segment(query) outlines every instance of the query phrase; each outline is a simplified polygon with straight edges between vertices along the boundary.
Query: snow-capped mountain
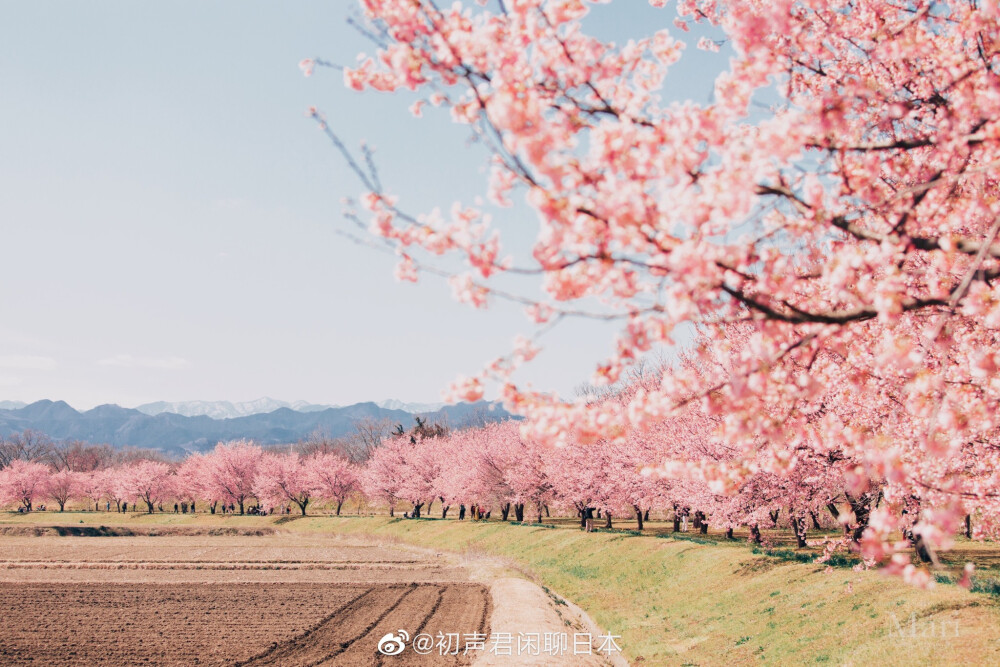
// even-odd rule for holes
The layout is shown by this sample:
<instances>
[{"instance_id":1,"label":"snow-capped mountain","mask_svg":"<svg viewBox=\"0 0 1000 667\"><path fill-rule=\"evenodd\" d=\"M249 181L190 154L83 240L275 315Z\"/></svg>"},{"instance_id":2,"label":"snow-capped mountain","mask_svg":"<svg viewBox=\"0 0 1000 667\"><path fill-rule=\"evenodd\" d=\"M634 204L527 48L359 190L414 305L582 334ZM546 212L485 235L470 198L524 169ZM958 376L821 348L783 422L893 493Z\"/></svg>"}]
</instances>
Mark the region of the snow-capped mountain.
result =
<instances>
[{"instance_id":1,"label":"snow-capped mountain","mask_svg":"<svg viewBox=\"0 0 1000 667\"><path fill-rule=\"evenodd\" d=\"M171 413L189 417L198 416L206 416L216 419L230 419L259 414L266 414L282 408L287 408L301 413L317 412L342 406L336 405L314 404L303 401L288 402L265 397L256 400L241 402L219 401L183 401L175 402L161 401L144 404L136 407L139 412L152 416L164 413ZM415 414L419 413L436 412L443 407L445 403L407 403L394 399L375 402L378 407L391 410L399 410Z\"/></svg>"},{"instance_id":2,"label":"snow-capped mountain","mask_svg":"<svg viewBox=\"0 0 1000 667\"><path fill-rule=\"evenodd\" d=\"M237 418L257 414L266 414L282 408L287 408L300 412L315 412L338 406L332 405L317 405L302 401L288 402L265 397L255 400L243 402L217 401L188 401L172 402L160 401L136 406L136 410L151 416L163 413L171 413L186 416L206 416L216 419Z\"/></svg>"},{"instance_id":3,"label":"snow-capped mountain","mask_svg":"<svg viewBox=\"0 0 1000 667\"><path fill-rule=\"evenodd\" d=\"M400 410L414 414L438 411L447 404L442 402L434 403L408 403L392 399L375 402L382 409Z\"/></svg>"}]
</instances>

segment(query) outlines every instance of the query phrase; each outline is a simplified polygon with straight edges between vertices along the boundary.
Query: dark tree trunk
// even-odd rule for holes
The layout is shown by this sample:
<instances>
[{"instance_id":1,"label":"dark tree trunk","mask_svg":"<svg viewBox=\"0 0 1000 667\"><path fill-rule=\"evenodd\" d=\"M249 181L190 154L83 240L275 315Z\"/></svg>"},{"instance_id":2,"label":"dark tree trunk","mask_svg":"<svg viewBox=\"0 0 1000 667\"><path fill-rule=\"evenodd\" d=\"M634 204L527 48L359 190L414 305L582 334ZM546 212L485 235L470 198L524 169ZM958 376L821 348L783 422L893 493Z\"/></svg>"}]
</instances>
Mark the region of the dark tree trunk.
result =
<instances>
[{"instance_id":1,"label":"dark tree trunk","mask_svg":"<svg viewBox=\"0 0 1000 667\"><path fill-rule=\"evenodd\" d=\"M672 532L680 532L681 526L681 518L677 507L675 505L673 515L673 525Z\"/></svg>"},{"instance_id":2,"label":"dark tree trunk","mask_svg":"<svg viewBox=\"0 0 1000 667\"><path fill-rule=\"evenodd\" d=\"M921 536L915 536L910 532L910 538L914 546L915 552L922 563L932 563L934 559Z\"/></svg>"},{"instance_id":3,"label":"dark tree trunk","mask_svg":"<svg viewBox=\"0 0 1000 667\"><path fill-rule=\"evenodd\" d=\"M415 518L420 518L421 514L421 510L423 506L423 503L415 503L412 511L411 516Z\"/></svg>"},{"instance_id":4,"label":"dark tree trunk","mask_svg":"<svg viewBox=\"0 0 1000 667\"><path fill-rule=\"evenodd\" d=\"M551 515L550 514L549 508L547 504L544 505L545 514L546 518L550 518Z\"/></svg>"},{"instance_id":5,"label":"dark tree trunk","mask_svg":"<svg viewBox=\"0 0 1000 667\"><path fill-rule=\"evenodd\" d=\"M813 528L818 531L822 529L818 521L818 517L816 512L811 511L809 512L812 522Z\"/></svg>"},{"instance_id":6,"label":"dark tree trunk","mask_svg":"<svg viewBox=\"0 0 1000 667\"><path fill-rule=\"evenodd\" d=\"M828 503L826 507L831 514L834 519L839 521L840 512L834 503L830 502L832 503ZM843 531L845 536L850 535L851 531L849 525L843 524Z\"/></svg>"},{"instance_id":7,"label":"dark tree trunk","mask_svg":"<svg viewBox=\"0 0 1000 667\"><path fill-rule=\"evenodd\" d=\"M758 545L762 543L762 539L758 524L753 524L750 528L750 539L753 543Z\"/></svg>"},{"instance_id":8,"label":"dark tree trunk","mask_svg":"<svg viewBox=\"0 0 1000 667\"><path fill-rule=\"evenodd\" d=\"M342 499L337 502L336 511L336 516L340 516L342 508L343 503Z\"/></svg>"},{"instance_id":9,"label":"dark tree trunk","mask_svg":"<svg viewBox=\"0 0 1000 667\"><path fill-rule=\"evenodd\" d=\"M780 512L780 508L779 510L774 510L769 512L772 524L776 527Z\"/></svg>"},{"instance_id":10,"label":"dark tree trunk","mask_svg":"<svg viewBox=\"0 0 1000 667\"><path fill-rule=\"evenodd\" d=\"M450 505L445 505L442 503L443 508L442 513L442 519L445 519L450 508Z\"/></svg>"},{"instance_id":11,"label":"dark tree trunk","mask_svg":"<svg viewBox=\"0 0 1000 667\"><path fill-rule=\"evenodd\" d=\"M511 507L511 503L508 502L501 505L502 520L507 522Z\"/></svg>"},{"instance_id":12,"label":"dark tree trunk","mask_svg":"<svg viewBox=\"0 0 1000 667\"><path fill-rule=\"evenodd\" d=\"M633 506L636 516L638 528L636 529L641 532L644 528L643 523L643 513L641 509L637 506Z\"/></svg>"},{"instance_id":13,"label":"dark tree trunk","mask_svg":"<svg viewBox=\"0 0 1000 667\"><path fill-rule=\"evenodd\" d=\"M797 517L794 517L792 522L798 548L805 548L807 545L806 539L807 531L807 524L804 516Z\"/></svg>"},{"instance_id":14,"label":"dark tree trunk","mask_svg":"<svg viewBox=\"0 0 1000 667\"><path fill-rule=\"evenodd\" d=\"M708 522L703 520L700 527L700 533L704 535L707 535L709 525Z\"/></svg>"},{"instance_id":15,"label":"dark tree trunk","mask_svg":"<svg viewBox=\"0 0 1000 667\"><path fill-rule=\"evenodd\" d=\"M644 520L648 522L650 519L650 511L648 508L644 513Z\"/></svg>"},{"instance_id":16,"label":"dark tree trunk","mask_svg":"<svg viewBox=\"0 0 1000 667\"><path fill-rule=\"evenodd\" d=\"M605 525L605 529L611 529L612 527L612 515L609 511L605 511L605 516L606 520Z\"/></svg>"},{"instance_id":17,"label":"dark tree trunk","mask_svg":"<svg viewBox=\"0 0 1000 667\"><path fill-rule=\"evenodd\" d=\"M525 508L524 503L514 503L515 521L523 523L524 521L524 510Z\"/></svg>"},{"instance_id":18,"label":"dark tree trunk","mask_svg":"<svg viewBox=\"0 0 1000 667\"><path fill-rule=\"evenodd\" d=\"M466 507L464 504L460 504L459 515L459 520L464 520L466 512Z\"/></svg>"},{"instance_id":19,"label":"dark tree trunk","mask_svg":"<svg viewBox=\"0 0 1000 667\"><path fill-rule=\"evenodd\" d=\"M390 517L394 517L394 507L390 505L390 509L389 507L390 512L389 513Z\"/></svg>"},{"instance_id":20,"label":"dark tree trunk","mask_svg":"<svg viewBox=\"0 0 1000 667\"><path fill-rule=\"evenodd\" d=\"M148 501L145 501L148 507L148 511L147 513L151 514L153 513L154 505L153 503L147 500Z\"/></svg>"},{"instance_id":21,"label":"dark tree trunk","mask_svg":"<svg viewBox=\"0 0 1000 667\"><path fill-rule=\"evenodd\" d=\"M244 501L241 497L238 504L239 504L240 514L243 515L245 514Z\"/></svg>"},{"instance_id":22,"label":"dark tree trunk","mask_svg":"<svg viewBox=\"0 0 1000 667\"><path fill-rule=\"evenodd\" d=\"M426 512L427 516L430 516L431 509L434 501L432 497L428 504L427 503Z\"/></svg>"},{"instance_id":23,"label":"dark tree trunk","mask_svg":"<svg viewBox=\"0 0 1000 667\"><path fill-rule=\"evenodd\" d=\"M726 529L725 535L726 539L730 540L734 539L733 531L732 527Z\"/></svg>"},{"instance_id":24,"label":"dark tree trunk","mask_svg":"<svg viewBox=\"0 0 1000 667\"><path fill-rule=\"evenodd\" d=\"M64 511L65 501L60 502L60 501L56 500L59 505L59 511L62 512Z\"/></svg>"},{"instance_id":25,"label":"dark tree trunk","mask_svg":"<svg viewBox=\"0 0 1000 667\"><path fill-rule=\"evenodd\" d=\"M964 531L966 538L972 539L971 514L967 514L964 519L965 527Z\"/></svg>"},{"instance_id":26,"label":"dark tree trunk","mask_svg":"<svg viewBox=\"0 0 1000 667\"><path fill-rule=\"evenodd\" d=\"M856 499L851 497L851 495L845 492L845 496L850 504L851 508L854 513L857 524L853 531L852 536L853 542L858 543L868 525L869 520L873 505L880 499L881 493L878 499L872 498L870 494L866 493Z\"/></svg>"}]
</instances>

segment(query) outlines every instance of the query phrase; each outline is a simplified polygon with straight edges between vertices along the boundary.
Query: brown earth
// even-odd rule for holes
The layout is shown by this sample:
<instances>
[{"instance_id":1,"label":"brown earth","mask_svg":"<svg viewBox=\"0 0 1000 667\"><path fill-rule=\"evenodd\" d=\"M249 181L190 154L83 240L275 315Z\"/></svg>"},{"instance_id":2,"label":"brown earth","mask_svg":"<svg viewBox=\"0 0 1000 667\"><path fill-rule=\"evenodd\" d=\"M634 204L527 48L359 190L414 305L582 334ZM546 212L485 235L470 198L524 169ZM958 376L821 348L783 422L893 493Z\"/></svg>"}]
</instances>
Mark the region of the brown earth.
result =
<instances>
[{"instance_id":1,"label":"brown earth","mask_svg":"<svg viewBox=\"0 0 1000 667\"><path fill-rule=\"evenodd\" d=\"M277 533L276 529L271 527L248 528L242 527L218 527L208 528L196 526L59 526L34 525L9 525L0 527L0 536L76 536L99 537L152 536L193 536L197 535L220 536L254 536L273 535Z\"/></svg>"},{"instance_id":2,"label":"brown earth","mask_svg":"<svg viewBox=\"0 0 1000 667\"><path fill-rule=\"evenodd\" d=\"M458 665L470 663L475 654L440 655L436 647L427 655L415 655L410 645L399 657L378 654L379 639L404 629L410 635L489 634L491 599L487 586L467 581L466 569L428 554L393 545L344 543L333 539L284 535L236 536L189 535L88 539L77 537L26 537L6 535L0 541L0 664L5 665L381 665Z\"/></svg>"}]
</instances>

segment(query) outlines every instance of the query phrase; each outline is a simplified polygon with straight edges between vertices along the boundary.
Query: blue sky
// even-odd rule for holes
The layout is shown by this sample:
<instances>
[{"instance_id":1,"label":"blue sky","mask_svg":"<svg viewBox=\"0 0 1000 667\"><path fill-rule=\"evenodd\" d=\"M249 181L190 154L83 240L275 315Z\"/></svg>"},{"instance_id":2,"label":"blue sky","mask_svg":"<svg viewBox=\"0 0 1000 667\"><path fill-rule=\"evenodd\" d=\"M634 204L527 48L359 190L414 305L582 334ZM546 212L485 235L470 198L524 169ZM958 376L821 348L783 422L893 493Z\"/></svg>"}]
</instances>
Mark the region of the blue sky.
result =
<instances>
[{"instance_id":1,"label":"blue sky","mask_svg":"<svg viewBox=\"0 0 1000 667\"><path fill-rule=\"evenodd\" d=\"M443 280L426 276L417 287L392 279L393 258L352 245L334 233L343 227L341 198L358 194L361 188L304 111L318 105L350 146L365 140L375 146L383 180L411 210L421 211L484 193L483 152L466 142L468 131L431 109L421 121L409 116L407 96L354 93L343 88L339 73L326 69L307 79L296 68L300 58L315 56L346 64L371 47L345 23L352 2L76 2L0 3L0 180L0 221L3 243L0 282L0 400L62 399L81 409L110 401L128 406L154 400L249 400L260 396L341 404L392 397L431 402L458 373L472 374L493 357L508 350L514 335L533 330L518 308L497 302L485 313L454 303ZM569 396L611 348L613 329L595 322L574 322L545 337L545 352L523 378ZM608 38L638 37L670 24L674 15L630 0L596 8L587 27ZM671 82L671 97L708 101L712 76L726 56L696 51L697 35L688 35L687 61ZM514 208L504 226L519 229L515 244L529 242L535 233L533 213Z\"/></svg>"}]
</instances>

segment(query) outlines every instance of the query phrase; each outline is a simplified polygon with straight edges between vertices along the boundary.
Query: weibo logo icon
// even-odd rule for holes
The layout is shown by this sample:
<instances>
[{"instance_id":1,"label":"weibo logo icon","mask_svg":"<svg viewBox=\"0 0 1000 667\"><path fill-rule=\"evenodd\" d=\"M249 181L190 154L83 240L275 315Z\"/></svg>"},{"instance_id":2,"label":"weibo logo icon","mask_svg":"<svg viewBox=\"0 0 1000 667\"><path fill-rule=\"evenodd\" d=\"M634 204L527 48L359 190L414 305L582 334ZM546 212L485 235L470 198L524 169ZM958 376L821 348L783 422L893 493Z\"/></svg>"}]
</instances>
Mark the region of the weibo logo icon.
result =
<instances>
[{"instance_id":1,"label":"weibo logo icon","mask_svg":"<svg viewBox=\"0 0 1000 667\"><path fill-rule=\"evenodd\" d=\"M393 656L401 654L405 648L406 643L409 639L409 634L404 630L400 629L397 636L392 633L388 633L381 638L378 643L378 652L384 655Z\"/></svg>"}]
</instances>

